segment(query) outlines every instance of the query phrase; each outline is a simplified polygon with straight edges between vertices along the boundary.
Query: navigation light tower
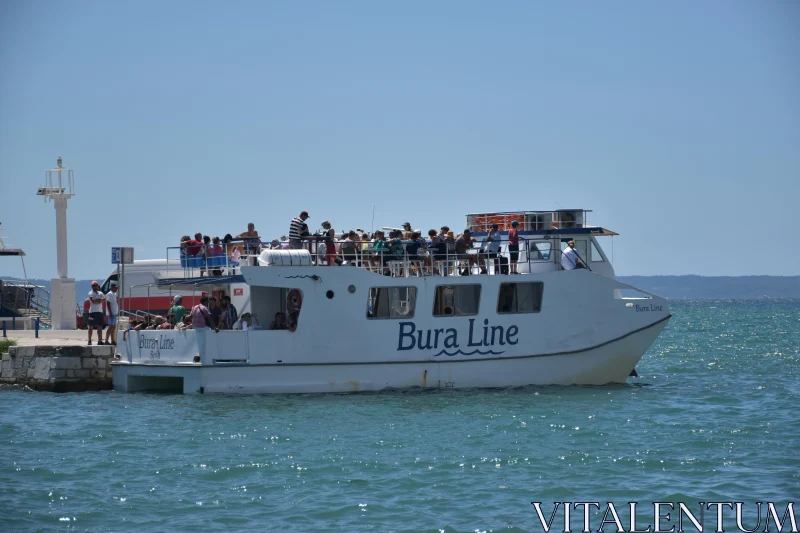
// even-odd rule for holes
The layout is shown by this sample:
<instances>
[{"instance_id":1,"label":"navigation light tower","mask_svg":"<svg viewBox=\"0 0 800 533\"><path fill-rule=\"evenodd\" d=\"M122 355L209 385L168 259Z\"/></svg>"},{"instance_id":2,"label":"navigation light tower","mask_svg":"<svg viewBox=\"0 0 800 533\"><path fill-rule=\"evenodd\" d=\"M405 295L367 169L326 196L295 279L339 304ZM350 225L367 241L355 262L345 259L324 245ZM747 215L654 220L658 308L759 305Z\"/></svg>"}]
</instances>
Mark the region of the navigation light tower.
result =
<instances>
[{"instance_id":1,"label":"navigation light tower","mask_svg":"<svg viewBox=\"0 0 800 533\"><path fill-rule=\"evenodd\" d=\"M74 170L64 168L60 155L57 159L57 168L46 170L46 177L45 186L38 188L37 195L43 196L46 202L52 200L56 211L57 253L57 264L58 278L51 279L51 294L52 328L56 330L76 329L75 308L76 296L75 279L68 277L67 232L67 200L74 196Z\"/></svg>"}]
</instances>

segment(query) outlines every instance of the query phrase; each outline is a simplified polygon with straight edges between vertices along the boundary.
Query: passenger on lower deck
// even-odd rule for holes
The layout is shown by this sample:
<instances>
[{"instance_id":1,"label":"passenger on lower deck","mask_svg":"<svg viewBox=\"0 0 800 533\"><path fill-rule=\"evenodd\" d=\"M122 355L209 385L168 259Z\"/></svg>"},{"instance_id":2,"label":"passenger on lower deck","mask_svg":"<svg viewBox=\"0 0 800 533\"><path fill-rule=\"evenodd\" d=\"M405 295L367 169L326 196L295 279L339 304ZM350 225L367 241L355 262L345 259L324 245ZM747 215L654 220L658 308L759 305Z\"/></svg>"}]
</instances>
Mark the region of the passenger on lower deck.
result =
<instances>
[{"instance_id":1,"label":"passenger on lower deck","mask_svg":"<svg viewBox=\"0 0 800 533\"><path fill-rule=\"evenodd\" d=\"M261 329L260 325L257 319L257 315L249 312L244 312L241 316L233 325L233 330L240 330L247 331L257 329Z\"/></svg>"},{"instance_id":2,"label":"passenger on lower deck","mask_svg":"<svg viewBox=\"0 0 800 533\"><path fill-rule=\"evenodd\" d=\"M284 330L288 329L288 324L287 324L285 316L283 312L277 312L274 319L268 328L270 330Z\"/></svg>"},{"instance_id":3,"label":"passenger on lower deck","mask_svg":"<svg viewBox=\"0 0 800 533\"><path fill-rule=\"evenodd\" d=\"M292 332L296 331L298 325L299 313L298 311L294 311L290 313L288 322L287 329Z\"/></svg>"}]
</instances>

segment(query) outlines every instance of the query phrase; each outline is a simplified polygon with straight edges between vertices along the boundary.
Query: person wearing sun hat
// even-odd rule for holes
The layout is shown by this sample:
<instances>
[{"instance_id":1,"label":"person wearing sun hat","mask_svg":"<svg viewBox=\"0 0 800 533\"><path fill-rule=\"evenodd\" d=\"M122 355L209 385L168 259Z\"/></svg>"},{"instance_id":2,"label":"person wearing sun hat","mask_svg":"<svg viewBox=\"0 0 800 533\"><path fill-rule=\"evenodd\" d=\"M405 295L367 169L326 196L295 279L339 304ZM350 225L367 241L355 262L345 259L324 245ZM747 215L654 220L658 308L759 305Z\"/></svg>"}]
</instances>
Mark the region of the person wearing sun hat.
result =
<instances>
[{"instance_id":1,"label":"person wearing sun hat","mask_svg":"<svg viewBox=\"0 0 800 533\"><path fill-rule=\"evenodd\" d=\"M105 322L105 317L103 311L103 302L105 298L103 294L100 290L100 284L96 281L92 281L91 285L92 289L88 295L90 302L89 316L88 333L88 345L92 345L92 335L93 327L97 329L98 340L97 345L104 345L102 333Z\"/></svg>"},{"instance_id":2,"label":"person wearing sun hat","mask_svg":"<svg viewBox=\"0 0 800 533\"><path fill-rule=\"evenodd\" d=\"M413 231L412 227L410 223L411 222L406 222L402 225L403 229L403 239L406 240L411 240Z\"/></svg>"}]
</instances>

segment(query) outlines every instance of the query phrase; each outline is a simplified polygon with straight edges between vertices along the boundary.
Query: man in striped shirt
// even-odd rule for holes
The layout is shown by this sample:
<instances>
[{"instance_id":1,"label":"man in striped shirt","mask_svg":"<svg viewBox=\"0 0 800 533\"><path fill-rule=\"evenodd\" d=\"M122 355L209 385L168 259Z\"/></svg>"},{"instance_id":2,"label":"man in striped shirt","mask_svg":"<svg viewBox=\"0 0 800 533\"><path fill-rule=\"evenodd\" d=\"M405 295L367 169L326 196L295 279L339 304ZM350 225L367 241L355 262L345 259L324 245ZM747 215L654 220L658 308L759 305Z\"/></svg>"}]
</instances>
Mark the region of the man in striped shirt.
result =
<instances>
[{"instance_id":1,"label":"man in striped shirt","mask_svg":"<svg viewBox=\"0 0 800 533\"><path fill-rule=\"evenodd\" d=\"M301 237L308 234L308 228L305 222L309 217L308 211L302 211L298 217L293 218L290 224L289 237L290 249L302 249L302 244Z\"/></svg>"}]
</instances>

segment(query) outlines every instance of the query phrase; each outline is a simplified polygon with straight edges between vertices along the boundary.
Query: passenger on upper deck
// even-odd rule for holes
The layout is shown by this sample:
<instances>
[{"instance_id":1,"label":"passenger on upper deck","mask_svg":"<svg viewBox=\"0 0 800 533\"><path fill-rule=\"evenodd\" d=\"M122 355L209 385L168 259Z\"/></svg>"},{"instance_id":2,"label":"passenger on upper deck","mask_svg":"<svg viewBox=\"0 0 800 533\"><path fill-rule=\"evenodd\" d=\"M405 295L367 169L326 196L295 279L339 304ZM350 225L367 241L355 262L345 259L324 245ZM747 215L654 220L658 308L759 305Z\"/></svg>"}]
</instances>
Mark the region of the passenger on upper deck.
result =
<instances>
[{"instance_id":1,"label":"passenger on upper deck","mask_svg":"<svg viewBox=\"0 0 800 533\"><path fill-rule=\"evenodd\" d=\"M189 239L188 236L183 236L181 244L183 250L184 248L186 256L196 256L201 254L203 250L203 237L202 233L195 233L194 239Z\"/></svg>"},{"instance_id":2,"label":"passenger on upper deck","mask_svg":"<svg viewBox=\"0 0 800 533\"><path fill-rule=\"evenodd\" d=\"M455 240L454 231L448 230L445 236L444 241L446 245L446 250L448 254L455 254Z\"/></svg>"},{"instance_id":3,"label":"passenger on upper deck","mask_svg":"<svg viewBox=\"0 0 800 533\"><path fill-rule=\"evenodd\" d=\"M482 254L486 260L493 260L496 274L500 272L500 262L498 258L501 248L501 238L498 224L492 224L482 246ZM484 263L481 267L481 273L487 273L486 266Z\"/></svg>"},{"instance_id":4,"label":"passenger on upper deck","mask_svg":"<svg viewBox=\"0 0 800 533\"><path fill-rule=\"evenodd\" d=\"M413 231L410 222L405 222L402 227L403 227L403 233L402 238L405 240L412 240Z\"/></svg>"},{"instance_id":5,"label":"passenger on upper deck","mask_svg":"<svg viewBox=\"0 0 800 533\"><path fill-rule=\"evenodd\" d=\"M387 244L389 250L389 254L395 259L404 255L405 251L401 238L402 232L399 230L392 230L390 233L390 238Z\"/></svg>"},{"instance_id":6,"label":"passenger on upper deck","mask_svg":"<svg viewBox=\"0 0 800 533\"><path fill-rule=\"evenodd\" d=\"M430 254L427 260L427 266L435 268L434 272L437 272L435 262L446 259L446 249L447 245L437 233L435 229L429 229L428 234L429 238L427 246Z\"/></svg>"},{"instance_id":7,"label":"passenger on upper deck","mask_svg":"<svg viewBox=\"0 0 800 533\"><path fill-rule=\"evenodd\" d=\"M474 241L471 237L471 232L467 227L455 242L455 248L456 258L460 261L467 260L467 270L462 271L462 275L469 275L471 272L471 267L477 263L477 257L473 254L469 254L468 252L472 247Z\"/></svg>"},{"instance_id":8,"label":"passenger on upper deck","mask_svg":"<svg viewBox=\"0 0 800 533\"><path fill-rule=\"evenodd\" d=\"M236 239L241 239L247 244L249 243L258 242L260 238L258 233L255 229L255 226L253 222L248 223L248 227L247 231L243 232L236 236ZM247 247L248 253L251 253L249 246Z\"/></svg>"},{"instance_id":9,"label":"passenger on upper deck","mask_svg":"<svg viewBox=\"0 0 800 533\"><path fill-rule=\"evenodd\" d=\"M520 223L515 220L511 222L512 229L508 231L508 238L509 242L508 247L510 262L510 274L519 274L517 265L519 258L519 240L520 240L518 227Z\"/></svg>"},{"instance_id":10,"label":"passenger on upper deck","mask_svg":"<svg viewBox=\"0 0 800 533\"><path fill-rule=\"evenodd\" d=\"M210 254L211 240L210 236L204 234L203 239L203 244L202 251L203 249L202 255L206 258L202 264L206 264L208 262L208 258ZM205 268L201 266L200 271L200 277L203 277L205 272Z\"/></svg>"},{"instance_id":11,"label":"passenger on upper deck","mask_svg":"<svg viewBox=\"0 0 800 533\"><path fill-rule=\"evenodd\" d=\"M341 245L342 259L350 264L355 261L357 257L356 252L359 242L359 238L355 231L350 231Z\"/></svg>"},{"instance_id":12,"label":"passenger on upper deck","mask_svg":"<svg viewBox=\"0 0 800 533\"><path fill-rule=\"evenodd\" d=\"M298 217L293 218L290 224L289 236L290 248L293 249L302 249L302 242L301 238L309 233L307 225L305 221L310 217L307 211L302 211Z\"/></svg>"},{"instance_id":13,"label":"passenger on upper deck","mask_svg":"<svg viewBox=\"0 0 800 533\"><path fill-rule=\"evenodd\" d=\"M258 233L255 229L254 222L249 222L247 231L246 231L237 235L236 239L242 239L245 243L245 247L244 252L252 257L252 264L257 265L257 256L260 251L260 245L257 243L260 241L260 237Z\"/></svg>"},{"instance_id":14,"label":"passenger on upper deck","mask_svg":"<svg viewBox=\"0 0 800 533\"><path fill-rule=\"evenodd\" d=\"M568 240L567 247L562 253L561 265L564 270L581 269L586 268L583 262L581 261L575 248L575 240Z\"/></svg>"},{"instance_id":15,"label":"passenger on upper deck","mask_svg":"<svg viewBox=\"0 0 800 533\"><path fill-rule=\"evenodd\" d=\"M325 237L325 259L327 266L336 266L336 259L337 255L335 245L335 231L330 222L326 220L322 222L322 229L321 234Z\"/></svg>"},{"instance_id":16,"label":"passenger on upper deck","mask_svg":"<svg viewBox=\"0 0 800 533\"><path fill-rule=\"evenodd\" d=\"M417 260L421 259L421 249L424 249L426 245L425 241L422 240L420 232L414 231L411 233L409 241L406 245L406 252L409 260Z\"/></svg>"}]
</instances>

